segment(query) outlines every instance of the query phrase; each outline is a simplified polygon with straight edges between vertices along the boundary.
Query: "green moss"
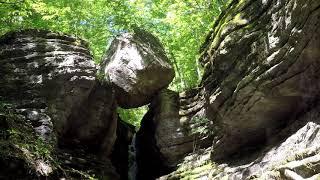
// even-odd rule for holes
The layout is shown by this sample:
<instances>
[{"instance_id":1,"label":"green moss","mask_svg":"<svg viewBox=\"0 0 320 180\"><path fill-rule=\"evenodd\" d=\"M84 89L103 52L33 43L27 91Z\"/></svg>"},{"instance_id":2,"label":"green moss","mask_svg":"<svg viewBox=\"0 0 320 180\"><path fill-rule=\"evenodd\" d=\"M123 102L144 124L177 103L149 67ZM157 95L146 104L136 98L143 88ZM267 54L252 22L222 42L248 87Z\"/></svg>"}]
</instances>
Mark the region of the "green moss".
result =
<instances>
[{"instance_id":1,"label":"green moss","mask_svg":"<svg viewBox=\"0 0 320 180\"><path fill-rule=\"evenodd\" d=\"M71 169L66 170L67 172L71 174L75 174L79 175L83 178L90 180L97 180L99 179L94 176L95 175L90 175L89 173L81 171L71 168ZM108 178L104 177L105 178L107 179L105 180L108 180Z\"/></svg>"},{"instance_id":2,"label":"green moss","mask_svg":"<svg viewBox=\"0 0 320 180\"><path fill-rule=\"evenodd\" d=\"M234 17L233 22L234 23L238 25L243 25L248 23L248 20L247 20L241 17L243 16L239 13L240 14L238 14Z\"/></svg>"},{"instance_id":3,"label":"green moss","mask_svg":"<svg viewBox=\"0 0 320 180\"><path fill-rule=\"evenodd\" d=\"M65 177L68 179L115 179L113 178L107 178L109 166L104 166L103 162L95 159L96 156L90 156L82 153L82 150L75 149L69 150L74 154L70 154L68 150L57 149L54 141L46 142L36 134L31 123L25 119L25 117L19 114L14 111L15 108L9 103L0 102L0 158L1 168L8 166L8 169L3 169L0 172L0 177L5 176L14 179L37 179L38 177L49 176L49 178L57 179L57 177ZM85 162L82 164L77 161L75 157L85 158ZM67 159L71 163L64 163ZM91 163L88 168L87 162ZM103 173L106 169L107 173ZM14 172L19 171L19 174ZM73 166L76 166L75 170ZM7 172L9 170L9 175Z\"/></svg>"},{"instance_id":4,"label":"green moss","mask_svg":"<svg viewBox=\"0 0 320 180\"><path fill-rule=\"evenodd\" d=\"M221 172L221 171L216 165L216 164L209 161L205 161L203 164L197 167L191 167L187 165L183 164L182 164L176 172L172 175L171 175L169 179L175 179L188 180L192 180L201 178L203 176L215 175Z\"/></svg>"},{"instance_id":5,"label":"green moss","mask_svg":"<svg viewBox=\"0 0 320 180\"><path fill-rule=\"evenodd\" d=\"M183 176L182 180L197 179L201 173L203 173L212 169L213 168L211 163L198 167L197 167L189 171L187 171L181 174L181 176Z\"/></svg>"}]
</instances>

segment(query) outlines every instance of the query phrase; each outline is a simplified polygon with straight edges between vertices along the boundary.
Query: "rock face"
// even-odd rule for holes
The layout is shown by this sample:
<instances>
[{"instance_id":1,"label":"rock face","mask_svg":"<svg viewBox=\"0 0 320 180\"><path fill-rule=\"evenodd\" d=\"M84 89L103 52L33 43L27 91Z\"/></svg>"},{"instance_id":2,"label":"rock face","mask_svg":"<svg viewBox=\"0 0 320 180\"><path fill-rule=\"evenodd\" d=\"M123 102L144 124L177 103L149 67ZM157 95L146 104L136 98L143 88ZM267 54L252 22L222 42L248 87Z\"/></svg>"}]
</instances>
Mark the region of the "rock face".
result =
<instances>
[{"instance_id":1,"label":"rock face","mask_svg":"<svg viewBox=\"0 0 320 180\"><path fill-rule=\"evenodd\" d=\"M112 150L116 137L117 121L115 95L113 88L107 85L103 85L96 80L96 68L86 42L71 36L43 30L24 30L7 34L0 38L0 107L1 129L0 143L1 149L0 156L1 166L0 177L21 178L19 177L34 179L38 176L49 176L55 179L73 177L77 179L89 178L91 172L100 178L118 179L119 178L108 157ZM21 167L20 173L7 174L7 172L14 172Z\"/></svg>"},{"instance_id":2,"label":"rock face","mask_svg":"<svg viewBox=\"0 0 320 180\"><path fill-rule=\"evenodd\" d=\"M158 107L161 110L167 110L162 113L151 107L155 103L152 102L149 110L142 120L140 129L136 135L136 140L135 144L136 148L136 159L138 171L136 175L136 179L153 179L161 175L169 173L171 171L170 167L166 165L167 161L166 157L161 154L161 144L159 148L157 136L157 130L160 129L158 125L159 122L157 118L154 118L157 112L159 116L165 113L170 115L172 111L169 109L176 105L173 103L171 107L170 97L175 96L175 93L169 91L164 93L163 97L165 97L164 102L165 100L166 104L163 102L159 102ZM165 123L174 118L169 119L169 116L162 116ZM170 137L175 134L166 134L165 136L159 138L165 138ZM169 129L163 132L166 133L172 133ZM166 145L169 146L170 141L165 141ZM167 156L173 156L174 152L170 152L173 154ZM145 146L146 143L149 146ZM168 125L163 127L168 127ZM168 105L164 106L161 105ZM152 161L149 160L152 159Z\"/></svg>"},{"instance_id":3,"label":"rock face","mask_svg":"<svg viewBox=\"0 0 320 180\"><path fill-rule=\"evenodd\" d=\"M51 134L50 128L52 121L55 125L55 128L58 134L62 134L72 110L78 108L88 96L95 83L95 78L96 68L89 51L85 42L70 36L62 35L48 31L26 30L19 32L14 32L3 36L0 41L1 48L0 57L1 61L0 70L1 68L0 82L1 86L0 95L3 100L13 102L17 107L21 113L25 114L26 118L35 124L40 125L35 129L43 136Z\"/></svg>"},{"instance_id":4,"label":"rock face","mask_svg":"<svg viewBox=\"0 0 320 180\"><path fill-rule=\"evenodd\" d=\"M113 146L116 140L117 121L118 121L116 110L116 105L114 89L110 86L104 85L97 81L95 85L89 95L86 99L76 111L75 109L69 117L62 139L62 144L70 146L75 146L79 145L87 147L89 151L97 152L106 157L111 153Z\"/></svg>"},{"instance_id":5,"label":"rock face","mask_svg":"<svg viewBox=\"0 0 320 180\"><path fill-rule=\"evenodd\" d=\"M135 133L135 127L123 121L118 121L117 132L117 139L114 145L112 153L111 158L113 164L116 168L118 173L120 176L121 180L125 180L128 179L129 165L130 158L129 157L129 147L133 139L133 137Z\"/></svg>"},{"instance_id":6,"label":"rock face","mask_svg":"<svg viewBox=\"0 0 320 180\"><path fill-rule=\"evenodd\" d=\"M201 50L200 61L205 68L203 79L199 87L179 94L165 89L173 77L173 71L158 40L146 32L138 31L133 34L124 34L113 41L100 71L105 78L103 83L98 82L95 77L96 70L85 42L73 37L48 31L27 30L8 34L0 39L0 178L6 178L19 179L24 178L35 179L44 176L55 179L65 178L86 179L94 178L105 179L127 179L123 174L127 171L128 153L128 145L132 135L131 128L123 124L118 125L115 111L117 102L123 107L136 107L151 102L150 109L142 120L142 124L134 142L137 167L137 179L243 179L320 179L320 173L320 119L319 91L320 83L320 0L233 0L217 20Z\"/></svg>"},{"instance_id":7,"label":"rock face","mask_svg":"<svg viewBox=\"0 0 320 180\"><path fill-rule=\"evenodd\" d=\"M206 124L207 120L204 116L200 117L200 112L198 118L193 118L197 106L202 104L197 104L195 96L196 90L191 90L186 93L181 93L181 94L168 90L163 90L154 98L147 113L143 118L140 129L136 135L138 171L138 179L153 179L169 172L177 166L185 156L185 155L198 149L211 146L213 136L207 135L215 132L209 133L203 129L211 124ZM149 159L153 159L152 163ZM146 143L150 146L145 146ZM190 118L190 121L186 121Z\"/></svg>"},{"instance_id":8,"label":"rock face","mask_svg":"<svg viewBox=\"0 0 320 180\"><path fill-rule=\"evenodd\" d=\"M174 70L165 54L164 50L158 39L149 33L142 30L137 30L133 33L125 33L115 38L109 48L101 66L101 71L100 73L104 75L107 82L110 82L117 87L117 100L119 105L124 108L140 107L151 102L153 96L161 89L169 85L174 76Z\"/></svg>"},{"instance_id":9,"label":"rock face","mask_svg":"<svg viewBox=\"0 0 320 180\"><path fill-rule=\"evenodd\" d=\"M284 126L293 118L312 105L313 101L317 101L319 94L320 80L317 72L320 67L319 60L320 54L319 7L320 1L281 0L273 1L248 1L240 2L234 1L230 4L229 11L225 12L216 23L203 48L200 60L207 69L202 82L203 90L207 96L208 103L215 111L215 116L210 120L223 125L221 131L222 137L216 140L213 147L214 151L213 157L217 159L232 153L247 144L264 141Z\"/></svg>"},{"instance_id":10,"label":"rock face","mask_svg":"<svg viewBox=\"0 0 320 180\"><path fill-rule=\"evenodd\" d=\"M253 153L238 154L232 157L227 161L216 163L212 162L210 158L211 149L206 149L188 156L184 158L184 162L180 166L178 170L168 175L161 177L160 180L169 179L185 178L198 179L271 179L319 179L320 175L319 156L320 145L319 147L320 137L319 130L320 126L319 111L319 105L315 103L313 108L300 117L293 123L274 136L269 139L269 142L264 145L264 147L260 148Z\"/></svg>"},{"instance_id":11,"label":"rock face","mask_svg":"<svg viewBox=\"0 0 320 180\"><path fill-rule=\"evenodd\" d=\"M140 140L149 142L155 148L149 149L151 157L158 157L165 167L171 167L183 162L179 169L175 172L175 178L188 178L187 173L195 175L189 179L211 178L207 175L201 175L202 170L216 171L215 175L222 171L226 178L230 177L244 179L258 171L251 169L257 167L263 170L270 169L275 160L266 159L271 163L265 166L263 161L253 161L260 164L249 169L241 169L242 176L231 176L226 169L216 168L224 163L231 164L237 160L228 160L232 155L237 154L237 159L243 158L249 163L247 152L255 152L258 147L267 145L276 148L277 144L268 142L284 136L278 133L294 122L299 121L318 103L320 80L318 71L320 67L320 30L320 2L315 0L308 1L298 0L268 0L258 1L250 0L240 1L233 0L216 22L201 50L201 56L200 61L205 69L201 84L197 89L174 95L159 94L152 103L149 114L144 120L148 127L154 127L153 134L145 133L147 128L141 128ZM317 136L317 123L309 122L304 130L285 135L303 137L302 132L313 134ZM302 145L295 147L294 143L288 143L278 151L282 154L287 154L289 148L297 150L303 147L310 147ZM264 153L259 153L258 158L263 159ZM145 166L147 162L142 162L139 166ZM185 166L189 162L195 166ZM183 159L189 152L191 155ZM302 144L307 144L307 138ZM288 157L284 156L279 162ZM140 149L147 149L141 145ZM198 160L204 164L197 164ZM246 164L239 164L239 168ZM277 142L286 142L283 139ZM257 178L263 175L258 173ZM183 168L189 167L189 171ZM313 174L309 174L305 177L309 177ZM153 178L157 175L149 175ZM218 180L223 176L217 176ZM271 150L271 154L276 152Z\"/></svg>"},{"instance_id":12,"label":"rock face","mask_svg":"<svg viewBox=\"0 0 320 180\"><path fill-rule=\"evenodd\" d=\"M154 179L173 170L183 159L188 153L195 152L202 148L206 148L211 146L215 136L221 127L212 125L209 121L210 114L205 114L212 111L207 107L203 108L205 105L198 93L198 89L194 89L180 94L169 90L163 90L154 98L149 108L149 110L142 120L140 128L136 135L137 149L138 175L138 179ZM149 144L149 146L145 146L145 144ZM149 159L153 159L152 163Z\"/></svg>"}]
</instances>

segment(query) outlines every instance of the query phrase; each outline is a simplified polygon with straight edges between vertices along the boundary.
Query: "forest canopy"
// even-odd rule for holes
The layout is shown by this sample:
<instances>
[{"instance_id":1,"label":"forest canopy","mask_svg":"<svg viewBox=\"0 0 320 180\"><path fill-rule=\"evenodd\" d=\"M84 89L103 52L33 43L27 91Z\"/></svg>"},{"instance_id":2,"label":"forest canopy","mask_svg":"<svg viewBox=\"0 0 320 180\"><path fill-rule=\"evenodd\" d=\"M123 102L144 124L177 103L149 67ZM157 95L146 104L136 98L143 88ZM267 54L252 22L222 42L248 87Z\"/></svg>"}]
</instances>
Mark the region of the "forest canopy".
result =
<instances>
[{"instance_id":1,"label":"forest canopy","mask_svg":"<svg viewBox=\"0 0 320 180\"><path fill-rule=\"evenodd\" d=\"M165 47L167 55L173 64L176 72L175 78L170 88L177 91L188 89L197 85L201 76L201 68L197 63L198 50L206 35L212 27L212 25L219 14L226 4L227 0L71 0L0 0L0 36L9 31L28 28L47 29L76 35L88 41L96 62L99 62L112 38L122 32L131 31L136 27L143 28L158 37ZM143 110L134 110L125 116L138 114L141 116Z\"/></svg>"}]
</instances>

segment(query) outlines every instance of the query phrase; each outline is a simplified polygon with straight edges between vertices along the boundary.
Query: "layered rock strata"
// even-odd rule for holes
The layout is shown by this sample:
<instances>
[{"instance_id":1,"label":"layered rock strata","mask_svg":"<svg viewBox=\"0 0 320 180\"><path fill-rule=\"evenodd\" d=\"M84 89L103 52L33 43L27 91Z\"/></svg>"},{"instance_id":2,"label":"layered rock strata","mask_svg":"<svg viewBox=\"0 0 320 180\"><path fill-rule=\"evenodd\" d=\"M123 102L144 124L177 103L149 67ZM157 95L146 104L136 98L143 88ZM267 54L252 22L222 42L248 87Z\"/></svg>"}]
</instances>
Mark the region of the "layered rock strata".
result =
<instances>
[{"instance_id":1,"label":"layered rock strata","mask_svg":"<svg viewBox=\"0 0 320 180\"><path fill-rule=\"evenodd\" d=\"M186 161L185 157L189 154L193 157L207 148L211 148L205 152L211 156L205 155L209 162L218 166L228 161L235 154L240 154L239 159L246 157L245 153L252 152L267 145L277 147L277 145L269 142L282 136L278 133L295 121L299 121L311 109L318 103L320 81L318 73L320 66L320 45L319 41L320 31L320 2L315 0L308 1L298 0L267 0L259 1L251 0L241 1L233 0L215 23L213 28L202 47L200 61L204 68L204 73L202 81L198 88L176 95L168 95L164 92L158 94L152 103L149 115L145 117L143 124L147 124L154 129L152 134L143 135L147 128L142 127L140 131L142 141L149 141L154 148L149 150L153 157L160 157L160 164L164 164L164 169ZM229 177L244 179L250 176L242 175ZM178 170L179 177L189 177ZM316 128L307 132L316 134ZM286 148L290 149L293 144L288 144ZM205 175L197 178L210 178ZM189 161L196 164L197 159ZM310 122L312 127L318 126ZM142 162L140 166L144 166L146 162ZM140 149L147 149L141 145ZM278 152L282 155L287 152ZM209 169L218 169L208 166ZM264 158L262 153L259 158ZM286 170L287 174L292 172ZM300 136L298 131L296 136ZM261 162L260 167L265 162Z\"/></svg>"},{"instance_id":2,"label":"layered rock strata","mask_svg":"<svg viewBox=\"0 0 320 180\"><path fill-rule=\"evenodd\" d=\"M39 176L48 176L54 178L87 178L94 174L100 178L107 178L118 179L119 177L108 158L112 150L113 145L116 139L117 115L113 88L99 83L96 79L96 68L86 42L76 37L44 30L23 30L4 35L0 40L0 87L1 109L0 113L1 119L1 161L3 165L0 176L8 178L28 178L33 179ZM21 169L18 174L8 172L15 172L15 169Z\"/></svg>"}]
</instances>

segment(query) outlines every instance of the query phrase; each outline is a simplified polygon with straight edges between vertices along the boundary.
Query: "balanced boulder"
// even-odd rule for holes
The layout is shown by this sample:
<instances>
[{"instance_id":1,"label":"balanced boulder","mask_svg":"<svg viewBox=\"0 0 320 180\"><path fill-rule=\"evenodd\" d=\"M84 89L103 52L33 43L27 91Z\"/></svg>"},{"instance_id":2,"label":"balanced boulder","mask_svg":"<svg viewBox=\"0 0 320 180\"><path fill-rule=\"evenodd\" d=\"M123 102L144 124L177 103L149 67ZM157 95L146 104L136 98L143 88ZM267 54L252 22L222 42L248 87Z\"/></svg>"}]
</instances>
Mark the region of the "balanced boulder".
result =
<instances>
[{"instance_id":1,"label":"balanced boulder","mask_svg":"<svg viewBox=\"0 0 320 180\"><path fill-rule=\"evenodd\" d=\"M142 30L137 30L133 33L125 33L115 38L109 48L101 66L101 72L107 82L110 82L116 86L117 100L119 105L124 108L129 108L138 107L149 103L156 92L169 85L174 77L174 70L166 55L163 47L157 38L150 34Z\"/></svg>"}]
</instances>

